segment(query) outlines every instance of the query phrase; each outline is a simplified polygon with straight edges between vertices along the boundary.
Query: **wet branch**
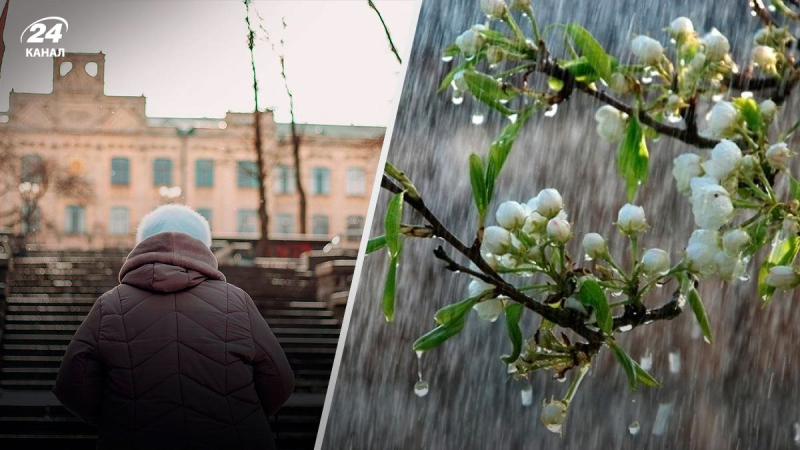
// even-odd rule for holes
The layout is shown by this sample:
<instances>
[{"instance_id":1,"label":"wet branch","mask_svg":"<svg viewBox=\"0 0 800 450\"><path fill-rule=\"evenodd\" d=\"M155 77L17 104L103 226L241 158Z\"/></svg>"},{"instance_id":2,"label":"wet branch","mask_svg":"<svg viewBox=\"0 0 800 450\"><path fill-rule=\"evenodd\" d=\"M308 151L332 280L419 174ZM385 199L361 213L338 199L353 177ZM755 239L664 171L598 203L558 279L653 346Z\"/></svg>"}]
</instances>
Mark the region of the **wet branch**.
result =
<instances>
[{"instance_id":1,"label":"wet branch","mask_svg":"<svg viewBox=\"0 0 800 450\"><path fill-rule=\"evenodd\" d=\"M749 5L756 14L759 19L767 26L777 26L777 23L766 8L761 0L744 0Z\"/></svg>"},{"instance_id":2,"label":"wet branch","mask_svg":"<svg viewBox=\"0 0 800 450\"><path fill-rule=\"evenodd\" d=\"M390 46L390 49L396 58L399 64L402 64L402 60L396 47L393 41L389 30L380 12L375 5L372 0L368 0L368 4L376 13L384 29L388 42Z\"/></svg>"}]
</instances>

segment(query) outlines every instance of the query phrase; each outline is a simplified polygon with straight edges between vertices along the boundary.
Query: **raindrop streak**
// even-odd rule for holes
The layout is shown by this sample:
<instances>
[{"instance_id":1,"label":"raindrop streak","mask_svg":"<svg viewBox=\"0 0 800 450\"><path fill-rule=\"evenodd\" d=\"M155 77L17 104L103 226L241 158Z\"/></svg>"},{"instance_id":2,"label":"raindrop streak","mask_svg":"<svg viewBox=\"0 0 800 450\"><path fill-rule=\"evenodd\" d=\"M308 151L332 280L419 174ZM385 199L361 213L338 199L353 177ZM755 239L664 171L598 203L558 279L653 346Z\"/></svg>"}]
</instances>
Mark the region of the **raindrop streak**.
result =
<instances>
[{"instance_id":1,"label":"raindrop streak","mask_svg":"<svg viewBox=\"0 0 800 450\"><path fill-rule=\"evenodd\" d=\"M796 422L794 425L794 433L795 431L794 439L794 443L799 446L800 446L800 422Z\"/></svg>"},{"instance_id":2,"label":"raindrop streak","mask_svg":"<svg viewBox=\"0 0 800 450\"><path fill-rule=\"evenodd\" d=\"M652 354L648 348L645 353L641 358L640 363L641 368L645 370L645 371L649 371L652 367Z\"/></svg>"},{"instance_id":3,"label":"raindrop streak","mask_svg":"<svg viewBox=\"0 0 800 450\"><path fill-rule=\"evenodd\" d=\"M422 376L422 369L421 365L422 351L416 351L417 359L417 368L418 380L414 386L414 393L419 397L423 397L427 395L429 391L429 386L427 382L423 381Z\"/></svg>"},{"instance_id":4,"label":"raindrop streak","mask_svg":"<svg viewBox=\"0 0 800 450\"><path fill-rule=\"evenodd\" d=\"M532 405L533 401L533 397L532 386L529 384L525 384L527 385L520 390L521 400L523 407L528 407Z\"/></svg>"},{"instance_id":5,"label":"raindrop streak","mask_svg":"<svg viewBox=\"0 0 800 450\"><path fill-rule=\"evenodd\" d=\"M653 427L652 434L658 436L663 435L666 430L667 423L672 411L673 406L672 402L668 404L660 404L658 408L657 413Z\"/></svg>"},{"instance_id":6,"label":"raindrop streak","mask_svg":"<svg viewBox=\"0 0 800 450\"><path fill-rule=\"evenodd\" d=\"M669 369L671 373L676 374L680 372L681 365L680 356L680 352L670 352L668 355L669 365Z\"/></svg>"},{"instance_id":7,"label":"raindrop streak","mask_svg":"<svg viewBox=\"0 0 800 450\"><path fill-rule=\"evenodd\" d=\"M639 421L635 420L628 426L628 430L631 435L634 436L638 434L640 430L640 426Z\"/></svg>"}]
</instances>

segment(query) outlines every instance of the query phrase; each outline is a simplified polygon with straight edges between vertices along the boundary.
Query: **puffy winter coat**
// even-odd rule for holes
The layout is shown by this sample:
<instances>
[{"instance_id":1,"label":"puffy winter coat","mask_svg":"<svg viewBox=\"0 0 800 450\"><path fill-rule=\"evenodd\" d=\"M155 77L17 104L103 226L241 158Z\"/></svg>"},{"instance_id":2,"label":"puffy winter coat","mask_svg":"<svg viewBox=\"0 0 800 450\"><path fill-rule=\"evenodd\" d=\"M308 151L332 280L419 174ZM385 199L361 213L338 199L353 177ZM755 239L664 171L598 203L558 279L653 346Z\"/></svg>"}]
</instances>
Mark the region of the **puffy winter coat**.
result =
<instances>
[{"instance_id":1,"label":"puffy winter coat","mask_svg":"<svg viewBox=\"0 0 800 450\"><path fill-rule=\"evenodd\" d=\"M294 377L286 357L274 335L246 292L226 282L211 251L200 241L182 233L164 232L145 239L131 251L120 273L120 285L102 295L95 303L67 349L53 390L64 406L79 418L99 427L98 448L107 449L270 449L275 447L267 419L285 403L294 388Z\"/></svg>"}]
</instances>

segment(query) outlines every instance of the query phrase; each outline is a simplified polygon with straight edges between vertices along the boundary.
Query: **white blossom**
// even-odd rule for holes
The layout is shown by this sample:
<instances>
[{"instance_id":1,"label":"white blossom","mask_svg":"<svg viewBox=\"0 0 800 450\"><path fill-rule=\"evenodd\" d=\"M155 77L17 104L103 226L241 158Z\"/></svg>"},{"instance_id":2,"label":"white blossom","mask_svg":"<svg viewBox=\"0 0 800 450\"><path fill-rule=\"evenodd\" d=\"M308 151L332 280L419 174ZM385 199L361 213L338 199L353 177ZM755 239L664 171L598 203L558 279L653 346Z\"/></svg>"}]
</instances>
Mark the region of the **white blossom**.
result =
<instances>
[{"instance_id":1,"label":"white blossom","mask_svg":"<svg viewBox=\"0 0 800 450\"><path fill-rule=\"evenodd\" d=\"M719 233L716 231L700 229L702 230L696 230L692 233L685 251L685 259L688 263L689 269L704 275L708 275L714 271L713 259L721 249L719 241Z\"/></svg>"},{"instance_id":2,"label":"white blossom","mask_svg":"<svg viewBox=\"0 0 800 450\"><path fill-rule=\"evenodd\" d=\"M522 207L518 202L512 201L508 201L500 204L495 214L497 222L500 226L508 230L514 229L523 225L527 215Z\"/></svg>"},{"instance_id":3,"label":"white blossom","mask_svg":"<svg viewBox=\"0 0 800 450\"><path fill-rule=\"evenodd\" d=\"M619 111L611 105L605 105L599 108L595 114L595 119L597 122L597 132L602 138L610 142L617 142L623 138L625 134L627 125L626 123L627 115Z\"/></svg>"},{"instance_id":4,"label":"white blossom","mask_svg":"<svg viewBox=\"0 0 800 450\"><path fill-rule=\"evenodd\" d=\"M713 28L710 32L703 37L701 41L703 45L705 52L704 52L707 58L713 61L721 61L726 57L730 50L730 45L728 39L715 28Z\"/></svg>"},{"instance_id":5,"label":"white blossom","mask_svg":"<svg viewBox=\"0 0 800 450\"><path fill-rule=\"evenodd\" d=\"M494 289L494 286L479 279L473 279L470 283L468 287L469 297L475 297L484 292L485 291Z\"/></svg>"},{"instance_id":6,"label":"white blossom","mask_svg":"<svg viewBox=\"0 0 800 450\"><path fill-rule=\"evenodd\" d=\"M522 228L523 232L529 235L543 232L545 226L547 222L547 218L535 211L532 211L527 217Z\"/></svg>"},{"instance_id":7,"label":"white blossom","mask_svg":"<svg viewBox=\"0 0 800 450\"><path fill-rule=\"evenodd\" d=\"M504 0L480 0L480 8L482 12L486 15L491 18L501 18L505 10L506 6Z\"/></svg>"},{"instance_id":8,"label":"white blossom","mask_svg":"<svg viewBox=\"0 0 800 450\"><path fill-rule=\"evenodd\" d=\"M555 241L559 243L564 243L569 240L571 233L571 228L569 222L565 220L557 218L552 218L548 223L546 229L548 236Z\"/></svg>"},{"instance_id":9,"label":"white blossom","mask_svg":"<svg viewBox=\"0 0 800 450\"><path fill-rule=\"evenodd\" d=\"M766 122L772 122L776 116L777 110L777 105L772 99L768 99L761 102L759 106L762 116Z\"/></svg>"},{"instance_id":10,"label":"white blossom","mask_svg":"<svg viewBox=\"0 0 800 450\"><path fill-rule=\"evenodd\" d=\"M715 256L713 260L718 276L725 280L730 281L741 274L744 270L742 261L738 257L729 255L726 251L720 251Z\"/></svg>"},{"instance_id":11,"label":"white blossom","mask_svg":"<svg viewBox=\"0 0 800 450\"><path fill-rule=\"evenodd\" d=\"M629 88L627 79L623 73L615 72L610 76L610 80L608 80L609 88L613 91L618 94L623 94L628 92Z\"/></svg>"},{"instance_id":12,"label":"white blossom","mask_svg":"<svg viewBox=\"0 0 800 450\"><path fill-rule=\"evenodd\" d=\"M674 38L678 40L683 40L693 35L694 33L694 29L692 21L686 17L678 17L672 21L668 29L670 35Z\"/></svg>"},{"instance_id":13,"label":"white blossom","mask_svg":"<svg viewBox=\"0 0 800 450\"><path fill-rule=\"evenodd\" d=\"M599 233L587 233L583 239L582 244L584 251L590 258L599 259L607 252L607 246L605 240Z\"/></svg>"},{"instance_id":14,"label":"white blossom","mask_svg":"<svg viewBox=\"0 0 800 450\"><path fill-rule=\"evenodd\" d=\"M697 52L694 56L690 62L690 68L695 71L699 71L703 69L707 60L707 58L705 54L701 52Z\"/></svg>"},{"instance_id":15,"label":"white blossom","mask_svg":"<svg viewBox=\"0 0 800 450\"><path fill-rule=\"evenodd\" d=\"M619 210L617 224L621 231L625 234L635 234L644 231L647 227L644 211L642 207L631 204L626 204Z\"/></svg>"},{"instance_id":16,"label":"white blossom","mask_svg":"<svg viewBox=\"0 0 800 450\"><path fill-rule=\"evenodd\" d=\"M499 255L506 252L511 242L510 232L500 226L490 226L485 228L483 240L483 247L491 253Z\"/></svg>"},{"instance_id":17,"label":"white blossom","mask_svg":"<svg viewBox=\"0 0 800 450\"><path fill-rule=\"evenodd\" d=\"M473 55L479 51L483 43L483 37L475 31L471 29L465 31L455 39L455 44L463 53L469 56Z\"/></svg>"},{"instance_id":18,"label":"white blossom","mask_svg":"<svg viewBox=\"0 0 800 450\"><path fill-rule=\"evenodd\" d=\"M692 209L696 225L702 229L717 230L732 219L734 214L734 209L729 194L722 186L715 184L708 184L692 191Z\"/></svg>"},{"instance_id":19,"label":"white blossom","mask_svg":"<svg viewBox=\"0 0 800 450\"><path fill-rule=\"evenodd\" d=\"M800 276L792 266L775 266L770 268L769 272L765 279L765 283L770 286L781 289L789 289L797 287L800 282Z\"/></svg>"},{"instance_id":20,"label":"white blossom","mask_svg":"<svg viewBox=\"0 0 800 450\"><path fill-rule=\"evenodd\" d=\"M725 233L722 238L723 249L731 256L737 256L747 247L750 242L750 236L746 231L740 228L736 228Z\"/></svg>"},{"instance_id":21,"label":"white blossom","mask_svg":"<svg viewBox=\"0 0 800 450\"><path fill-rule=\"evenodd\" d=\"M705 161L702 165L705 175L715 179L721 181L727 178L737 169L743 158L742 153L738 146L733 142L729 140L723 140L715 146L711 153L711 159Z\"/></svg>"},{"instance_id":22,"label":"white blossom","mask_svg":"<svg viewBox=\"0 0 800 450\"><path fill-rule=\"evenodd\" d=\"M787 144L782 142L771 145L765 153L767 163L774 168L784 168L788 158L794 155L790 150Z\"/></svg>"},{"instance_id":23,"label":"white blossom","mask_svg":"<svg viewBox=\"0 0 800 450\"><path fill-rule=\"evenodd\" d=\"M777 55L774 49L770 47L762 45L758 45L753 51L753 60L758 66L764 70L770 71L774 69L777 63Z\"/></svg>"},{"instance_id":24,"label":"white blossom","mask_svg":"<svg viewBox=\"0 0 800 450\"><path fill-rule=\"evenodd\" d=\"M672 173L676 181L678 191L683 194L688 194L690 191L690 183L693 178L703 176L703 170L701 166L702 162L702 158L698 155L691 153L685 153L674 159Z\"/></svg>"},{"instance_id":25,"label":"white blossom","mask_svg":"<svg viewBox=\"0 0 800 450\"><path fill-rule=\"evenodd\" d=\"M739 119L739 112L732 103L720 101L712 109L707 123L712 134L716 136L723 136L729 133L735 126Z\"/></svg>"},{"instance_id":26,"label":"white blossom","mask_svg":"<svg viewBox=\"0 0 800 450\"><path fill-rule=\"evenodd\" d=\"M473 308L481 319L491 322L495 322L503 312L504 306L504 301L500 298L492 298L476 303Z\"/></svg>"},{"instance_id":27,"label":"white blossom","mask_svg":"<svg viewBox=\"0 0 800 450\"><path fill-rule=\"evenodd\" d=\"M533 209L543 216L549 218L553 217L561 211L563 207L563 200L559 192L555 189L551 188L541 190L533 201ZM527 205L531 206L530 201Z\"/></svg>"},{"instance_id":28,"label":"white blossom","mask_svg":"<svg viewBox=\"0 0 800 450\"><path fill-rule=\"evenodd\" d=\"M642 261L641 262L643 271L649 274L666 272L670 267L671 263L669 254L665 251L657 248L653 248L646 251L642 257Z\"/></svg>"},{"instance_id":29,"label":"white blossom","mask_svg":"<svg viewBox=\"0 0 800 450\"><path fill-rule=\"evenodd\" d=\"M632 40L631 44L633 52L642 63L654 65L659 64L663 55L663 47L658 41L649 37L642 35L640 35Z\"/></svg>"}]
</instances>

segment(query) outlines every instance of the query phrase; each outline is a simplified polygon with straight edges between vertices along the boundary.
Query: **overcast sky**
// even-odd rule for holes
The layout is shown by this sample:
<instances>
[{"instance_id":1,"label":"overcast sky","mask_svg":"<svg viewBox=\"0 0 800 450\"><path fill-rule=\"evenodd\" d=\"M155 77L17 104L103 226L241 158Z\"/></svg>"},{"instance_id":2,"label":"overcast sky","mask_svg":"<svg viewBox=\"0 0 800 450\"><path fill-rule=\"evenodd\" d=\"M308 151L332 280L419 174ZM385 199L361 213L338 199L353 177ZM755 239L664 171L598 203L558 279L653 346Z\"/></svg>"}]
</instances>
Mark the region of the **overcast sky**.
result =
<instances>
[{"instance_id":1,"label":"overcast sky","mask_svg":"<svg viewBox=\"0 0 800 450\"><path fill-rule=\"evenodd\" d=\"M7 47L0 75L0 111L7 111L9 91L48 93L52 88L52 58L25 58L25 44L20 43L20 36L29 24L45 16L61 16L69 22L69 29L57 45L69 52L104 52L106 56L105 95L146 95L147 115L153 117L223 117L226 111L249 111L253 110L252 75L246 42L245 7L240 0L204 1L200 0L74 1L11 0L4 38ZM250 18L255 27L263 26L276 43L283 37L289 81L295 97L295 109L298 122L337 124L387 125L390 106L397 86L400 67L390 51L380 22L365 0L254 0ZM275 107L277 121L288 121L288 103L281 79L277 55L271 49L263 30L257 28L256 65L261 86L260 105ZM406 48L417 9L415 0L375 0L402 54ZM280 20L285 17L288 26L284 31Z\"/></svg>"}]
</instances>

